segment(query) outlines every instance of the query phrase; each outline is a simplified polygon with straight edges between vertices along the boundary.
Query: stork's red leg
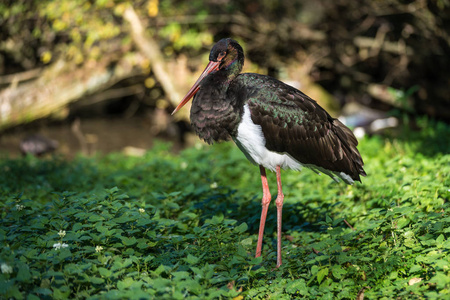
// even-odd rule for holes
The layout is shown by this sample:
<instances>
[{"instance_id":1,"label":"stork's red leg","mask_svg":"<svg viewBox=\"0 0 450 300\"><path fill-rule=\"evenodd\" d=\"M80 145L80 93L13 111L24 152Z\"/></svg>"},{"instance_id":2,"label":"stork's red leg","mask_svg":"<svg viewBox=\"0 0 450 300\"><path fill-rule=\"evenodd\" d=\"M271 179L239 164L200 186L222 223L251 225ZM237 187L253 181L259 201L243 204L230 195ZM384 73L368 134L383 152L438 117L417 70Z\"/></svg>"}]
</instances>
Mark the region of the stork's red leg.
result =
<instances>
[{"instance_id":1,"label":"stork's red leg","mask_svg":"<svg viewBox=\"0 0 450 300\"><path fill-rule=\"evenodd\" d=\"M276 171L277 180L278 194L276 199L277 213L277 267L281 266L282 262L281 253L281 244L282 222L282 210L284 198L284 195L282 191L281 176L281 170L280 166L277 166Z\"/></svg>"},{"instance_id":2,"label":"stork's red leg","mask_svg":"<svg viewBox=\"0 0 450 300\"><path fill-rule=\"evenodd\" d=\"M255 257L257 257L261 256L262 246L263 236L266 218L269 205L269 204L271 200L271 195L269 190L268 181L267 181L265 168L262 166L260 166L261 179L262 183L263 190L262 207L261 217L260 222L258 238L256 253Z\"/></svg>"}]
</instances>

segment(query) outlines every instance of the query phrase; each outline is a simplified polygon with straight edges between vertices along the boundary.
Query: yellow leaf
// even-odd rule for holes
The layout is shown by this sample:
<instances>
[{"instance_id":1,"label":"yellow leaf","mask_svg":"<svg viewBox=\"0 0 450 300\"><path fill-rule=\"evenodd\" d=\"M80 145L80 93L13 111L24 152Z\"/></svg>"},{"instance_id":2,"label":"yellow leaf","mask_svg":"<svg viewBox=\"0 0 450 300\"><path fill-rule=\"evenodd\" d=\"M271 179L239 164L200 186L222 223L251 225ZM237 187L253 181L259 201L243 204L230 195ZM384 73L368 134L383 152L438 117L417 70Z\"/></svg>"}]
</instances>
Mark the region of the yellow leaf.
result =
<instances>
[{"instance_id":1,"label":"yellow leaf","mask_svg":"<svg viewBox=\"0 0 450 300\"><path fill-rule=\"evenodd\" d=\"M156 82L154 78L152 77L148 77L144 82L144 83L147 88L151 88L154 87L154 86Z\"/></svg>"},{"instance_id":2,"label":"yellow leaf","mask_svg":"<svg viewBox=\"0 0 450 300\"><path fill-rule=\"evenodd\" d=\"M46 64L50 62L52 57L52 53L50 51L46 51L41 54L41 61Z\"/></svg>"},{"instance_id":3,"label":"yellow leaf","mask_svg":"<svg viewBox=\"0 0 450 300\"><path fill-rule=\"evenodd\" d=\"M151 70L150 60L146 59L145 59L141 61L141 67L144 71L145 73L149 74Z\"/></svg>"},{"instance_id":4,"label":"yellow leaf","mask_svg":"<svg viewBox=\"0 0 450 300\"><path fill-rule=\"evenodd\" d=\"M156 107L160 109L164 109L168 107L168 102L166 100L160 99L156 101Z\"/></svg>"},{"instance_id":5,"label":"yellow leaf","mask_svg":"<svg viewBox=\"0 0 450 300\"><path fill-rule=\"evenodd\" d=\"M154 17L158 15L158 8L159 0L150 0L148 4L148 14L150 17Z\"/></svg>"}]
</instances>

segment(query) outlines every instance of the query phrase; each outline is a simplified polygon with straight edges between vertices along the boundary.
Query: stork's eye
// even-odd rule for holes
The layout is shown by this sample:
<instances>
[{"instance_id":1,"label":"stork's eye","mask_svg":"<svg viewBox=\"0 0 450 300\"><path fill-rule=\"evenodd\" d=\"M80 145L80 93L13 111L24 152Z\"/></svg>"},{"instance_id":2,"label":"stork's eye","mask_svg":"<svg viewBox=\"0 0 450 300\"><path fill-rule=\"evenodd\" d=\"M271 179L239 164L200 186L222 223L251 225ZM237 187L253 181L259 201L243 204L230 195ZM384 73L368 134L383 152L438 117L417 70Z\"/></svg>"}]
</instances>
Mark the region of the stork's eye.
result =
<instances>
[{"instance_id":1,"label":"stork's eye","mask_svg":"<svg viewBox=\"0 0 450 300\"><path fill-rule=\"evenodd\" d=\"M217 58L218 61L220 61L225 57L226 53L227 52L224 51L220 52Z\"/></svg>"}]
</instances>

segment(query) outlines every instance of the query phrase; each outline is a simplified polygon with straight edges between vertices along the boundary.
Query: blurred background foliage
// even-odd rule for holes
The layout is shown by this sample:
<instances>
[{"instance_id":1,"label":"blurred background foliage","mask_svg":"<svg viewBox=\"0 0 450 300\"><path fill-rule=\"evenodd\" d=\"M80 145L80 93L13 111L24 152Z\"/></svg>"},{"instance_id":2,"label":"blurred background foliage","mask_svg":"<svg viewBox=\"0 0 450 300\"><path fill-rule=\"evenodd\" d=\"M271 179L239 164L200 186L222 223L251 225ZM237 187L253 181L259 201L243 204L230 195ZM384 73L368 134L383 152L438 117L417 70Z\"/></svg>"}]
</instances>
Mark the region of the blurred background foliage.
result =
<instances>
[{"instance_id":1,"label":"blurred background foliage","mask_svg":"<svg viewBox=\"0 0 450 300\"><path fill-rule=\"evenodd\" d=\"M63 0L59 1L8 0L0 2L0 103L3 107L29 97L17 94L15 99L11 94L19 89L40 90L44 87L55 85L52 81L37 87L33 82L60 75L51 69L57 62L65 61L64 74L68 75L92 67L72 82L85 78L89 82L102 81L102 85L87 88L64 103L64 114L56 113L53 108L36 117L29 113L26 119L15 117L14 122L4 116L23 110L12 104L13 112L1 111L0 128L9 130L43 116L55 116L72 121L80 116L114 114L122 116L146 115L155 133L167 131L153 128L170 128L171 119L167 114L173 107L169 91L153 71L154 60L141 52L133 35L133 28L124 16L127 9L132 6L145 30L145 38L156 45L165 68L180 95L184 94L206 62L210 49L214 42L224 37L232 37L242 43L246 54L245 71L258 72L276 77L303 90L325 106L336 116L345 104L354 103L386 112L394 109L411 118L422 115L446 121L450 120L450 5L449 0L423 1L371 1L327 0L283 1L267 0L263 1L199 0L188 1L166 0L129 1L111 0ZM116 67L124 57L131 57L126 62L132 65L129 72L110 80L90 76L100 60L107 71ZM29 102L38 103L59 98L57 93L51 96L43 95ZM176 135L186 126L175 126Z\"/></svg>"}]
</instances>

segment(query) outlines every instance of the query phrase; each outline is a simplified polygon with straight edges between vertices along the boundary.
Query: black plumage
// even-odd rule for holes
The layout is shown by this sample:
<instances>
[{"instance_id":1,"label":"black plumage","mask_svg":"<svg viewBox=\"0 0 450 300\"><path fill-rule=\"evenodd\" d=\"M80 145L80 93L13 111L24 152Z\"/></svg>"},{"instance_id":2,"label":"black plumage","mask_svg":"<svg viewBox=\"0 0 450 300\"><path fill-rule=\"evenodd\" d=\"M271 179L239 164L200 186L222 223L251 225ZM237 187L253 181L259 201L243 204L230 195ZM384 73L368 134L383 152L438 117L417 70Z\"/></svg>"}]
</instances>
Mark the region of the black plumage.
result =
<instances>
[{"instance_id":1,"label":"black plumage","mask_svg":"<svg viewBox=\"0 0 450 300\"><path fill-rule=\"evenodd\" d=\"M278 191L276 202L277 208L277 266L281 266L281 218L284 195L282 191L280 169L286 167L299 170L302 165L329 175L335 180L339 177L349 184L360 180L360 176L365 176L362 158L357 149L358 141L350 130L338 120L333 118L315 101L300 91L276 79L263 75L250 73L240 74L244 61L243 50L237 42L231 39L221 39L211 50L209 63L197 81L173 112L174 114L194 96L191 111L191 124L197 134L208 143L224 141L232 138L251 162L259 164L263 188L262 213L256 253L256 258L262 254L262 239L267 210L271 197L265 171L265 167L276 171Z\"/></svg>"},{"instance_id":2,"label":"black plumage","mask_svg":"<svg viewBox=\"0 0 450 300\"><path fill-rule=\"evenodd\" d=\"M240 85L236 90L236 97L244 94L247 99L240 101L249 105L252 121L256 124L261 126L266 142L266 146L268 150L280 153L287 153L304 165L314 168L327 170L336 173L342 172L349 175L352 179L360 181L360 175L366 175L363 169L363 162L356 147L358 142L352 132L338 120L333 118L316 102L300 91L273 78L257 74L247 74L238 75L233 84ZM248 93L239 93L244 89Z\"/></svg>"}]
</instances>

